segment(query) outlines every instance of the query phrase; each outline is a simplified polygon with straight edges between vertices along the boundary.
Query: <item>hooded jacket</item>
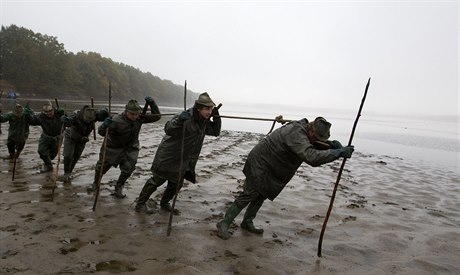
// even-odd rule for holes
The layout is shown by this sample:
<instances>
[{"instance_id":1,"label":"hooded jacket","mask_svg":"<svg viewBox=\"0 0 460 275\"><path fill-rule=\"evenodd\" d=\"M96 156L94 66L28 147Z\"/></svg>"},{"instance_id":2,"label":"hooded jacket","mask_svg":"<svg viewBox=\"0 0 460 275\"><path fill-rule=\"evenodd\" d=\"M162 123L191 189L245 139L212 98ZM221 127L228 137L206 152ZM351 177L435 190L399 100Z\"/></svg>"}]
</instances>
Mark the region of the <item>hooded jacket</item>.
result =
<instances>
[{"instance_id":1,"label":"hooded jacket","mask_svg":"<svg viewBox=\"0 0 460 275\"><path fill-rule=\"evenodd\" d=\"M275 199L294 175L297 170L303 162L315 167L335 160L339 157L334 152L335 149L321 150L316 149L310 142L307 134L308 130L308 119L304 119L292 122L281 127L271 133L258 143L250 152L244 165L243 172L247 179L247 183L265 197L271 200Z\"/></svg>"}]
</instances>

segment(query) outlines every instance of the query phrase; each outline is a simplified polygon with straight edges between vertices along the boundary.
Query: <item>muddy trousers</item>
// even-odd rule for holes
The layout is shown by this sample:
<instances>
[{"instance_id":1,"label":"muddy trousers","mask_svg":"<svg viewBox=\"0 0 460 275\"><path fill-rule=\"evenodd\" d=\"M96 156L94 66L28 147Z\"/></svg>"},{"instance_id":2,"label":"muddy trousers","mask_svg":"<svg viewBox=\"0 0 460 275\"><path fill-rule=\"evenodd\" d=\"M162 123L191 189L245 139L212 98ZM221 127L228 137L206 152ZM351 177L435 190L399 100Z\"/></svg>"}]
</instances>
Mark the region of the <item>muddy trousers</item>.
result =
<instances>
[{"instance_id":1,"label":"muddy trousers","mask_svg":"<svg viewBox=\"0 0 460 275\"><path fill-rule=\"evenodd\" d=\"M21 142L18 142L12 139L8 138L7 141L7 146L8 152L11 157L13 157L15 153L18 153L22 151L25 145L25 141Z\"/></svg>"},{"instance_id":2,"label":"muddy trousers","mask_svg":"<svg viewBox=\"0 0 460 275\"><path fill-rule=\"evenodd\" d=\"M130 165L129 163L125 162L121 162L120 164L120 168L121 172L115 186L115 189L122 189L126 181L131 175L134 170L135 165ZM93 185L96 186L100 176L101 170L103 175L113 166L109 163L105 162L102 168L101 161L98 161L96 165L94 181Z\"/></svg>"},{"instance_id":3,"label":"muddy trousers","mask_svg":"<svg viewBox=\"0 0 460 275\"><path fill-rule=\"evenodd\" d=\"M158 187L164 184L168 180L156 175L154 175L148 179L140 193L137 203L139 205L145 204L153 193L157 190ZM169 180L165 191L160 202L160 205L166 205L172 199L173 199L176 192L177 187L177 183ZM179 188L179 191L182 187L182 184Z\"/></svg>"},{"instance_id":4,"label":"muddy trousers","mask_svg":"<svg viewBox=\"0 0 460 275\"><path fill-rule=\"evenodd\" d=\"M81 143L83 142L77 142L66 136L64 142L64 148L63 152L64 160L64 173L67 174L72 172L76 164L80 158L84 149L85 149L86 143L87 142Z\"/></svg>"},{"instance_id":5,"label":"muddy trousers","mask_svg":"<svg viewBox=\"0 0 460 275\"><path fill-rule=\"evenodd\" d=\"M246 179L243 187L243 191L235 200L232 204L227 210L224 217L223 221L225 224L230 225L237 215L248 205L244 215L243 222L248 225L253 225L253 221L256 216L258 211L263 204L266 198L254 189L248 185L247 180Z\"/></svg>"},{"instance_id":6,"label":"muddy trousers","mask_svg":"<svg viewBox=\"0 0 460 275\"><path fill-rule=\"evenodd\" d=\"M40 157L43 161L45 165L52 166L52 160L57 156L58 150L58 146L59 136L55 137L50 137L43 134L40 137L38 147L38 151L37 151Z\"/></svg>"}]
</instances>

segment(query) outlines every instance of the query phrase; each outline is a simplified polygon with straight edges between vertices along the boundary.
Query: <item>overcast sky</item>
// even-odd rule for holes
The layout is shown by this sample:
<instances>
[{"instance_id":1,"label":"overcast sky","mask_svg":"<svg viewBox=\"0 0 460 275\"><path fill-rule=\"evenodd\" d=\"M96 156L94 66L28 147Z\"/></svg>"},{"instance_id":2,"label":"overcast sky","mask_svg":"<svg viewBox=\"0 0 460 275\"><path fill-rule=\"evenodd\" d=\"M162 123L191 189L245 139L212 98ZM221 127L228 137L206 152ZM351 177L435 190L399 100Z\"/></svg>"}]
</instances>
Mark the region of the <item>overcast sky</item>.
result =
<instances>
[{"instance_id":1,"label":"overcast sky","mask_svg":"<svg viewBox=\"0 0 460 275\"><path fill-rule=\"evenodd\" d=\"M459 115L459 1L197 1L37 1L1 0L1 24L7 26L12 24L55 37L71 52L88 51L96 52L117 62L121 62L181 85L187 80L188 88L196 92L207 91L216 102L235 102L264 103L355 110L359 107L367 79L372 78L365 110L387 114Z\"/></svg>"}]
</instances>

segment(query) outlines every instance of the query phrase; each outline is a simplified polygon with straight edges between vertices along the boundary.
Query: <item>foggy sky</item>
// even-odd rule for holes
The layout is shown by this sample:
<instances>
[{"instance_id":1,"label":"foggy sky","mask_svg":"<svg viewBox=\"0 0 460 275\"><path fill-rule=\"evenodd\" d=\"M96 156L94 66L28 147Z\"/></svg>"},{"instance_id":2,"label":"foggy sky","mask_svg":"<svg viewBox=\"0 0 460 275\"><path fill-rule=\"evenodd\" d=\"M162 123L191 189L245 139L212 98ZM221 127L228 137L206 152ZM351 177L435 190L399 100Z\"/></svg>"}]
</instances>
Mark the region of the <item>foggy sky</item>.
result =
<instances>
[{"instance_id":1,"label":"foggy sky","mask_svg":"<svg viewBox=\"0 0 460 275\"><path fill-rule=\"evenodd\" d=\"M368 77L372 78L366 105L368 111L385 114L422 115L459 115L459 1L216 1L34 1L0 0L1 25L7 26L14 24L42 34L54 36L71 52L90 51L126 64L181 85L187 80L188 88L196 92L208 91L215 102L267 103L271 104L356 110L359 105Z\"/></svg>"}]
</instances>

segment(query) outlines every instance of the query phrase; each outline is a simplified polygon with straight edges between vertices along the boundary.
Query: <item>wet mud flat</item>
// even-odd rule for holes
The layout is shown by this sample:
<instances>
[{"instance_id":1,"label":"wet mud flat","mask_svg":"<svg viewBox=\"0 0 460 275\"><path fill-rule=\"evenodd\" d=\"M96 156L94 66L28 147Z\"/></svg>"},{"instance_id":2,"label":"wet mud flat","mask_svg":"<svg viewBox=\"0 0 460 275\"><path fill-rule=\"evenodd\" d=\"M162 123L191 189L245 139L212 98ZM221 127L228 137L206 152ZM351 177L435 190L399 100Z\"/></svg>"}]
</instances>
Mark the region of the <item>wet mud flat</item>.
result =
<instances>
[{"instance_id":1,"label":"wet mud flat","mask_svg":"<svg viewBox=\"0 0 460 275\"><path fill-rule=\"evenodd\" d=\"M134 212L135 200L145 182L150 176L150 166L157 147L163 136L163 124L151 124L141 127L141 150L136 170L125 185L126 199L116 199L111 194L120 171L113 167L103 178L101 191L96 210L92 211L95 194L86 192L86 186L92 183L102 137L90 141L76 167L70 185L58 181L52 198L53 173L40 174L41 161L36 151L40 132L39 127L31 127L31 134L24 150L17 162L15 180L11 180L12 160L0 159L0 274L83 274L87 273L172 274L342 274L454 274L460 270L458 259L460 253L459 172L421 166L395 157L361 154L358 149L345 168L323 242L322 259L316 256L318 239L340 163L335 162L316 168L303 165L275 202L266 201L254 222L266 230L262 236L250 234L239 227L243 214L239 214L231 228L232 237L227 242L218 238L215 225L223 216L226 209L241 189L244 178L242 168L247 155L263 135L245 132L225 131L218 137L207 137L197 166L198 184L185 184L178 197L176 205L182 214L173 217L171 236L166 236L170 214L158 207L164 187L160 187L147 203L157 211L152 216ZM0 157L7 156L6 135L0 135ZM58 174L62 175L62 162Z\"/></svg>"}]
</instances>

